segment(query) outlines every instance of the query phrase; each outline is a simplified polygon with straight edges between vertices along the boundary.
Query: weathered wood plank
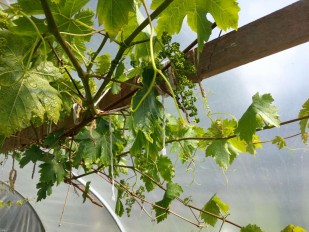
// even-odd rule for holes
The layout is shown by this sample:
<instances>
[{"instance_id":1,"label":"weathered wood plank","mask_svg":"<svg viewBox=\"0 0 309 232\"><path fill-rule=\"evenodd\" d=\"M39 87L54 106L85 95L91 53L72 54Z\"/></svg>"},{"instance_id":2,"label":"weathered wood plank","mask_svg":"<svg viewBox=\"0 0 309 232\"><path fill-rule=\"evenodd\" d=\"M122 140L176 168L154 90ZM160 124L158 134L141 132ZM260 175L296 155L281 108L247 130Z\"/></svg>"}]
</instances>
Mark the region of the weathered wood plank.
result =
<instances>
[{"instance_id":1,"label":"weathered wood plank","mask_svg":"<svg viewBox=\"0 0 309 232\"><path fill-rule=\"evenodd\" d=\"M256 60L298 45L309 41L309 0L301 0L271 14L261 18L242 27L237 31L231 32L219 38L205 44L203 51L200 56L197 75L191 78L196 82L234 68ZM189 51L190 58L197 53L196 49Z\"/></svg>"}]
</instances>

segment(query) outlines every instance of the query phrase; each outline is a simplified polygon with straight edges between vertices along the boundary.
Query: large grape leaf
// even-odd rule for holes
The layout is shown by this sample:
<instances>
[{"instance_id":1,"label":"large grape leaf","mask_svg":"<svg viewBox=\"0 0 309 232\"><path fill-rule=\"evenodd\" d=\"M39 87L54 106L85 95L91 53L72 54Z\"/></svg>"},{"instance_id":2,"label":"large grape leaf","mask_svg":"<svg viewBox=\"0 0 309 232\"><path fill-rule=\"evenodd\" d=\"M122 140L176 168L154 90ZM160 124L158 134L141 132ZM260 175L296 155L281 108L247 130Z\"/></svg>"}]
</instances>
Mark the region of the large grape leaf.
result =
<instances>
[{"instance_id":1,"label":"large grape leaf","mask_svg":"<svg viewBox=\"0 0 309 232\"><path fill-rule=\"evenodd\" d=\"M75 136L75 141L79 143L79 146L74 161L74 165L79 166L82 161L83 161L85 165L84 167L91 167L94 162L100 165L109 165L111 160L110 145L111 145L109 125L109 122L102 118L98 118L95 125L93 121L91 126L88 128L83 128L78 135ZM112 150L113 154L117 154L122 151L123 148L126 141L122 137L120 130L114 130L112 134Z\"/></svg>"},{"instance_id":2,"label":"large grape leaf","mask_svg":"<svg viewBox=\"0 0 309 232\"><path fill-rule=\"evenodd\" d=\"M162 221L167 218L168 212L165 210L164 209L167 209L170 207L171 202L175 199L180 196L180 195L183 191L181 187L181 186L176 183L169 182L168 184L167 182L167 187L166 191L162 200L158 202L156 202L156 205L165 208L163 209L157 207L153 206L153 208L155 211L156 215L156 219L158 223Z\"/></svg>"},{"instance_id":3,"label":"large grape leaf","mask_svg":"<svg viewBox=\"0 0 309 232\"><path fill-rule=\"evenodd\" d=\"M223 30L228 30L226 29L232 28L236 30L238 27L238 13L240 9L236 0L208 0L204 1L203 0L199 0L199 1L203 1L206 7L208 11L213 17L215 20L218 27Z\"/></svg>"},{"instance_id":4,"label":"large grape leaf","mask_svg":"<svg viewBox=\"0 0 309 232\"><path fill-rule=\"evenodd\" d=\"M134 12L134 1L132 0L98 0L97 8L96 10L98 18L99 24L103 24L106 31L111 37L115 37L122 28L122 27L128 23L128 20L129 12Z\"/></svg>"},{"instance_id":5,"label":"large grape leaf","mask_svg":"<svg viewBox=\"0 0 309 232\"><path fill-rule=\"evenodd\" d=\"M175 174L175 169L173 165L171 160L166 156L161 155L160 157L159 155L157 162L158 170L160 173L160 174L164 180L170 182L174 176Z\"/></svg>"},{"instance_id":6,"label":"large grape leaf","mask_svg":"<svg viewBox=\"0 0 309 232\"><path fill-rule=\"evenodd\" d=\"M158 21L158 25L156 28L159 37L163 32L167 32L172 35L173 34L177 34L180 32L183 21L186 15L190 12L194 12L194 6L195 0L174 0L160 15ZM155 9L158 5L158 0L151 5L151 9Z\"/></svg>"},{"instance_id":7,"label":"large grape leaf","mask_svg":"<svg viewBox=\"0 0 309 232\"><path fill-rule=\"evenodd\" d=\"M132 108L134 111L132 114L133 127L136 132L141 131L144 135L147 140L151 143L153 143L153 139L152 135L154 131L161 127L162 120L163 116L163 108L161 103L157 100L156 96L155 91L151 90L146 97L144 97L147 93L149 88L151 88L151 83L154 77L154 71L151 69L144 70L142 75L143 77L143 88L138 91L132 98Z\"/></svg>"},{"instance_id":8,"label":"large grape leaf","mask_svg":"<svg viewBox=\"0 0 309 232\"><path fill-rule=\"evenodd\" d=\"M193 31L197 33L198 45L198 51L201 52L204 46L204 42L207 42L211 34L212 28L212 24L206 17L207 11L205 11L196 1L194 7L196 8L191 12L188 13L187 20L188 24L192 30Z\"/></svg>"},{"instance_id":9,"label":"large grape leaf","mask_svg":"<svg viewBox=\"0 0 309 232\"><path fill-rule=\"evenodd\" d=\"M214 141L207 147L206 151L206 155L207 157L209 156L213 157L217 164L221 167L225 169L227 169L230 163L230 158L231 154L228 148L228 144L226 141L222 140L216 140L218 141Z\"/></svg>"},{"instance_id":10,"label":"large grape leaf","mask_svg":"<svg viewBox=\"0 0 309 232\"><path fill-rule=\"evenodd\" d=\"M180 32L184 18L187 16L187 21L192 30L197 33L198 41L198 48L200 52L203 47L204 41L208 40L211 33L211 24L206 17L209 12L212 15L216 22L219 28L226 30L230 28L237 29L238 21L238 16L239 8L235 0L175 0L168 6L166 10L161 13L158 20L158 26L155 28L159 36L164 32L168 32L170 34L177 34ZM158 0L152 2L151 7L153 9L155 9L164 1Z\"/></svg>"},{"instance_id":11,"label":"large grape leaf","mask_svg":"<svg viewBox=\"0 0 309 232\"><path fill-rule=\"evenodd\" d=\"M90 165L90 166L94 163L101 163L106 165L110 164L110 156L111 158L110 149L110 143L109 126L107 121L103 119L98 119L97 122L96 128L83 128L80 132L75 138L75 141L79 143L78 150L74 162L78 167L82 160L86 166Z\"/></svg>"},{"instance_id":12,"label":"large grape leaf","mask_svg":"<svg viewBox=\"0 0 309 232\"><path fill-rule=\"evenodd\" d=\"M53 10L56 9L60 12L59 13L69 17L71 17L82 9L83 6L89 2L89 0L61 0L57 1L53 1L57 4L53 5L52 4Z\"/></svg>"},{"instance_id":13,"label":"large grape leaf","mask_svg":"<svg viewBox=\"0 0 309 232\"><path fill-rule=\"evenodd\" d=\"M24 74L26 68L24 66L27 60L24 58L24 54L31 48L31 44L34 42L31 38L27 37L18 36L6 31L0 31L0 86L8 86L13 84L22 78Z\"/></svg>"},{"instance_id":14,"label":"large grape leaf","mask_svg":"<svg viewBox=\"0 0 309 232\"><path fill-rule=\"evenodd\" d=\"M252 98L253 102L252 103L247 110L240 119L238 123L238 127L234 132L239 134L241 139L243 139L247 142L250 143L257 128L260 124L258 119L260 118L269 125L278 127L280 126L280 122L277 108L272 105L273 99L270 94L265 94L261 96L257 92Z\"/></svg>"},{"instance_id":15,"label":"large grape leaf","mask_svg":"<svg viewBox=\"0 0 309 232\"><path fill-rule=\"evenodd\" d=\"M52 87L49 83L51 63L46 63L37 67L37 68L22 72L22 75L17 82L7 86L2 86L0 90L0 120L5 123L0 123L0 130L3 135L8 136L22 129L31 125L31 123L42 123L45 119L51 120L57 124L60 114L62 102L60 98L57 90ZM57 71L57 70L54 66L54 70ZM53 74L57 76L57 73Z\"/></svg>"},{"instance_id":16,"label":"large grape leaf","mask_svg":"<svg viewBox=\"0 0 309 232\"><path fill-rule=\"evenodd\" d=\"M32 15L43 14L43 10L40 1L26 0L18 0L16 4L11 4L14 6L16 6L18 3L18 8L19 6L22 10L24 14L25 13L29 15Z\"/></svg>"},{"instance_id":17,"label":"large grape leaf","mask_svg":"<svg viewBox=\"0 0 309 232\"><path fill-rule=\"evenodd\" d=\"M228 214L229 210L229 206L225 203L218 197L215 195L204 205L203 209L204 211L209 212L218 216L221 216L222 213ZM214 227L217 222L217 218L205 213L201 212L200 215L200 216L204 221L206 223Z\"/></svg>"}]
</instances>

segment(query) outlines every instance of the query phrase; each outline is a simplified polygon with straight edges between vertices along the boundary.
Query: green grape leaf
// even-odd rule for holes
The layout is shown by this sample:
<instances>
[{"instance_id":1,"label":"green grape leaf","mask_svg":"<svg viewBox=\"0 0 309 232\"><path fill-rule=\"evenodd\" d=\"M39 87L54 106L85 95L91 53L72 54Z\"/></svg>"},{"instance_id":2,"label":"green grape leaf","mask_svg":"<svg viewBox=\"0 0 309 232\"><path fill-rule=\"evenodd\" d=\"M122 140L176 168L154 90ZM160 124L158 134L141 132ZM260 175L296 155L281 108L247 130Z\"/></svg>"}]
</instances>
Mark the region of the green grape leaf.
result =
<instances>
[{"instance_id":1,"label":"green grape leaf","mask_svg":"<svg viewBox=\"0 0 309 232\"><path fill-rule=\"evenodd\" d=\"M32 22L31 24L30 20L25 17L20 17L14 20L12 25L10 25L9 29L13 34L21 36L38 36L38 33L32 23L35 23L36 26L42 33L47 32L47 27L44 19L39 19L34 17L30 17L30 18Z\"/></svg>"},{"instance_id":2,"label":"green grape leaf","mask_svg":"<svg viewBox=\"0 0 309 232\"><path fill-rule=\"evenodd\" d=\"M40 169L39 171L40 175L40 182L42 183L46 183L53 182L51 183L57 182L57 185L59 185L63 180L66 173L64 169L63 164L59 163L55 160L50 160L46 162L39 165Z\"/></svg>"},{"instance_id":3,"label":"green grape leaf","mask_svg":"<svg viewBox=\"0 0 309 232\"><path fill-rule=\"evenodd\" d=\"M167 182L167 188L166 192L164 196L164 198L167 198L171 200L171 201L180 196L180 195L183 191L180 185L176 183L169 182L168 184Z\"/></svg>"},{"instance_id":4,"label":"green grape leaf","mask_svg":"<svg viewBox=\"0 0 309 232\"><path fill-rule=\"evenodd\" d=\"M131 105L134 110L132 114L133 123L133 127L136 132L141 131L144 135L147 140L151 143L153 143L152 135L154 131L161 127L160 125L162 121L163 108L161 103L157 99L154 90L150 91L146 98L144 97L150 87L150 83L154 77L154 71L151 69L147 69L143 71L143 88L137 91L135 95L133 96Z\"/></svg>"},{"instance_id":5,"label":"green grape leaf","mask_svg":"<svg viewBox=\"0 0 309 232\"><path fill-rule=\"evenodd\" d=\"M155 209L157 223L161 222L162 221L167 218L168 212L164 209L168 209L169 208L172 201L176 198L180 196L180 195L183 191L181 187L181 186L176 183L169 182L168 184L167 182L167 187L166 191L162 200L158 202L156 202L156 205L165 208L163 209L153 206L154 211Z\"/></svg>"},{"instance_id":6,"label":"green grape leaf","mask_svg":"<svg viewBox=\"0 0 309 232\"><path fill-rule=\"evenodd\" d=\"M123 196L123 190L120 186L118 189L118 191L116 205L115 209L115 213L120 217L122 216L124 212L124 208L123 204L121 200ZM122 179L121 181L122 185L124 182Z\"/></svg>"},{"instance_id":7,"label":"green grape leaf","mask_svg":"<svg viewBox=\"0 0 309 232\"><path fill-rule=\"evenodd\" d=\"M117 79L124 73L125 67L124 63L122 62L120 63L119 63L115 72L115 74L114 78Z\"/></svg>"},{"instance_id":8,"label":"green grape leaf","mask_svg":"<svg viewBox=\"0 0 309 232\"><path fill-rule=\"evenodd\" d=\"M22 78L12 85L4 86L0 89L0 110L1 108L0 120L6 122L0 125L0 131L6 136L10 135L22 129L31 125L31 123L40 124L47 119L51 120L55 123L57 123L60 116L62 102L59 96L58 91L51 86L48 81L49 71L45 69L44 64L36 69L25 71Z\"/></svg>"},{"instance_id":9,"label":"green grape leaf","mask_svg":"<svg viewBox=\"0 0 309 232\"><path fill-rule=\"evenodd\" d=\"M46 199L46 197L51 195L52 193L53 182L39 182L36 186L37 190L38 188L37 197L37 202L43 200L41 199Z\"/></svg>"},{"instance_id":10,"label":"green grape leaf","mask_svg":"<svg viewBox=\"0 0 309 232\"><path fill-rule=\"evenodd\" d=\"M281 136L276 136L275 139L272 140L272 144L276 144L279 150L282 149L282 148L287 146L287 144L284 138L280 137Z\"/></svg>"},{"instance_id":11,"label":"green grape leaf","mask_svg":"<svg viewBox=\"0 0 309 232\"><path fill-rule=\"evenodd\" d=\"M208 40L212 30L211 25L206 16L209 12L213 16L219 28L226 30L230 28L237 29L238 25L238 13L240 9L237 4L236 0L209 0L205 1L201 0L174 0L160 15L158 21L158 25L155 29L160 37L164 31L172 35L174 34L178 34L181 30L184 18L187 16L187 21L192 30L197 33L198 39L198 50L202 52L204 41ZM156 9L163 1L159 0L157 1L153 1L151 5L151 9Z\"/></svg>"},{"instance_id":12,"label":"green grape leaf","mask_svg":"<svg viewBox=\"0 0 309 232\"><path fill-rule=\"evenodd\" d=\"M220 211L226 213L224 214L228 214L229 210L229 205L223 202L220 198L215 195L214 195L212 199L217 205L219 207Z\"/></svg>"},{"instance_id":13,"label":"green grape leaf","mask_svg":"<svg viewBox=\"0 0 309 232\"><path fill-rule=\"evenodd\" d=\"M63 131L61 130L59 130L53 133L48 134L44 141L43 146L44 144L44 147L52 148L56 147L59 143L62 136L63 136Z\"/></svg>"},{"instance_id":14,"label":"green grape leaf","mask_svg":"<svg viewBox=\"0 0 309 232\"><path fill-rule=\"evenodd\" d=\"M257 92L252 98L253 102L246 111L238 122L238 126L235 132L239 134L241 139L244 139L247 143L251 142L256 129L259 125L259 121L258 121L257 117L261 117L267 125L279 127L280 126L280 122L278 114L276 107L272 105L273 99L270 94L265 94L261 96Z\"/></svg>"},{"instance_id":15,"label":"green grape leaf","mask_svg":"<svg viewBox=\"0 0 309 232\"><path fill-rule=\"evenodd\" d=\"M124 207L122 202L118 197L116 203L115 213L120 217L123 215L124 211Z\"/></svg>"},{"instance_id":16,"label":"green grape leaf","mask_svg":"<svg viewBox=\"0 0 309 232\"><path fill-rule=\"evenodd\" d=\"M90 189L90 185L91 181L87 181L85 186L85 190L84 190L82 195L83 199L83 202L84 204L87 198L88 193L89 195Z\"/></svg>"},{"instance_id":17,"label":"green grape leaf","mask_svg":"<svg viewBox=\"0 0 309 232\"><path fill-rule=\"evenodd\" d=\"M195 10L191 12L188 13L188 17L187 20L188 24L192 30L193 31L197 33L198 45L198 52L202 52L204 46L204 42L207 42L211 34L212 30L212 24L206 17L207 11L204 11L196 2L195 5Z\"/></svg>"},{"instance_id":18,"label":"green grape leaf","mask_svg":"<svg viewBox=\"0 0 309 232\"><path fill-rule=\"evenodd\" d=\"M306 230L301 227L290 224L291 225L289 225L282 230L281 232L306 232Z\"/></svg>"},{"instance_id":19,"label":"green grape leaf","mask_svg":"<svg viewBox=\"0 0 309 232\"><path fill-rule=\"evenodd\" d=\"M230 163L230 158L231 154L228 148L228 143L224 140L218 140L214 141L207 147L206 152L206 157L210 157L209 156L213 157L217 164L221 167L225 169L227 169Z\"/></svg>"},{"instance_id":20,"label":"green grape leaf","mask_svg":"<svg viewBox=\"0 0 309 232\"><path fill-rule=\"evenodd\" d=\"M157 163L158 170L160 173L160 174L164 180L170 182L174 176L175 174L175 169L173 165L171 160L166 156L159 155Z\"/></svg>"},{"instance_id":21,"label":"green grape leaf","mask_svg":"<svg viewBox=\"0 0 309 232\"><path fill-rule=\"evenodd\" d=\"M181 120L176 120L174 116L168 116L168 122L166 126L166 135L171 139L187 138L194 137L202 137L205 131L201 131L200 128L196 127L190 127L184 126ZM178 156L181 162L183 163L187 161L191 156L197 148L199 146L199 142L196 140L185 140L181 141L176 141L172 143L171 152L178 152Z\"/></svg>"},{"instance_id":22,"label":"green grape leaf","mask_svg":"<svg viewBox=\"0 0 309 232\"><path fill-rule=\"evenodd\" d=\"M22 157L19 163L21 168L22 168L30 162L30 161L34 163L38 161L47 161L48 158L47 153L46 153L39 148L38 146L32 145L22 156Z\"/></svg>"},{"instance_id":23,"label":"green grape leaf","mask_svg":"<svg viewBox=\"0 0 309 232\"><path fill-rule=\"evenodd\" d=\"M91 27L93 24L93 19L94 13L91 9L85 8L80 10L76 9L79 4L79 0L73 0L72 4L73 4L71 12L69 9L70 7L68 6L63 9L60 7L55 7L54 15L57 25L59 25L59 31L64 33L63 36L70 47L72 51L75 56L79 61L81 63L85 61L84 56L84 52L85 54L87 48L85 42L89 42L91 38L90 32L92 32ZM81 1L81 5L85 3L85 1ZM72 34L82 35L80 36L70 35ZM64 55L65 58L68 59L65 54ZM62 47L60 50L63 53Z\"/></svg>"},{"instance_id":24,"label":"green grape leaf","mask_svg":"<svg viewBox=\"0 0 309 232\"><path fill-rule=\"evenodd\" d=\"M263 230L259 227L255 225L250 225L252 224L248 225L244 227L241 228L240 232L263 232Z\"/></svg>"},{"instance_id":25,"label":"green grape leaf","mask_svg":"<svg viewBox=\"0 0 309 232\"><path fill-rule=\"evenodd\" d=\"M58 3L51 6L53 8L51 9L55 11L57 10L61 14L68 17L72 17L75 14L81 11L82 7L90 1L88 0L57 0Z\"/></svg>"},{"instance_id":26,"label":"green grape leaf","mask_svg":"<svg viewBox=\"0 0 309 232\"><path fill-rule=\"evenodd\" d=\"M158 21L158 25L156 29L158 36L161 36L163 32L166 32L171 35L179 33L181 29L183 21L188 12L194 12L194 5L195 0L174 0L160 15ZM157 3L153 3L151 7L157 7Z\"/></svg>"},{"instance_id":27,"label":"green grape leaf","mask_svg":"<svg viewBox=\"0 0 309 232\"><path fill-rule=\"evenodd\" d=\"M122 27L128 23L128 20L129 12L134 12L134 1L132 0L98 0L97 8L96 11L98 18L99 24L103 24L106 31L109 35L111 38L115 37L122 28Z\"/></svg>"},{"instance_id":28,"label":"green grape leaf","mask_svg":"<svg viewBox=\"0 0 309 232\"><path fill-rule=\"evenodd\" d=\"M102 55L97 57L96 60L96 65L97 67L96 72L102 75L108 72L109 68L111 64L110 54L104 54Z\"/></svg>"},{"instance_id":29,"label":"green grape leaf","mask_svg":"<svg viewBox=\"0 0 309 232\"><path fill-rule=\"evenodd\" d=\"M234 135L234 132L237 126L237 122L233 119L229 120L230 119L225 119L217 118L216 120L212 122L211 127L207 129L206 134L206 136L211 137L226 137Z\"/></svg>"},{"instance_id":30,"label":"green grape leaf","mask_svg":"<svg viewBox=\"0 0 309 232\"><path fill-rule=\"evenodd\" d=\"M222 212L226 214L227 214L229 210L229 206L223 202L222 201L220 198L215 195L203 206L205 207L201 208L206 212L207 212L220 216ZM217 222L217 218L213 216L203 212L202 213L201 211L200 216L204 221L206 223L214 227L215 226Z\"/></svg>"},{"instance_id":31,"label":"green grape leaf","mask_svg":"<svg viewBox=\"0 0 309 232\"><path fill-rule=\"evenodd\" d=\"M205 0L207 1L203 1L208 11L213 17L215 20L218 27L223 30L226 30L230 28L237 30L238 26L238 14L240 10L240 9L236 0Z\"/></svg>"},{"instance_id":32,"label":"green grape leaf","mask_svg":"<svg viewBox=\"0 0 309 232\"><path fill-rule=\"evenodd\" d=\"M307 123L309 128L309 126L308 122L309 118L304 118L306 119L302 119L299 123L300 127L301 134L302 132L303 141L306 142L308 137L308 134L306 133ZM302 117L309 116L309 98L302 106L302 108L299 112L298 117L300 118Z\"/></svg>"},{"instance_id":33,"label":"green grape leaf","mask_svg":"<svg viewBox=\"0 0 309 232\"><path fill-rule=\"evenodd\" d=\"M153 10L154 10L164 2L164 0L152 0L150 8Z\"/></svg>"},{"instance_id":34,"label":"green grape leaf","mask_svg":"<svg viewBox=\"0 0 309 232\"><path fill-rule=\"evenodd\" d=\"M74 163L78 167L83 160L85 166L90 165L90 166L94 163L98 163L106 165L110 164L110 143L109 124L105 119L99 118L96 123L96 128L92 128L95 126L91 126L88 128L83 128L80 132L75 138L75 141L79 143L78 149ZM114 135L112 139L115 139Z\"/></svg>"},{"instance_id":35,"label":"green grape leaf","mask_svg":"<svg viewBox=\"0 0 309 232\"><path fill-rule=\"evenodd\" d=\"M121 90L121 88L120 83L113 82L111 85L111 90L112 94L118 94Z\"/></svg>"},{"instance_id":36,"label":"green grape leaf","mask_svg":"<svg viewBox=\"0 0 309 232\"><path fill-rule=\"evenodd\" d=\"M27 14L30 15L34 15L43 14L43 10L40 1L26 0L18 0L16 5L14 4L11 6L16 6L18 3L18 5L22 10L22 12Z\"/></svg>"},{"instance_id":37,"label":"green grape leaf","mask_svg":"<svg viewBox=\"0 0 309 232\"><path fill-rule=\"evenodd\" d=\"M3 200L0 200L0 209L4 208L5 207L4 202Z\"/></svg>"},{"instance_id":38,"label":"green grape leaf","mask_svg":"<svg viewBox=\"0 0 309 232\"><path fill-rule=\"evenodd\" d=\"M24 55L30 47L33 41L28 37L24 37L15 35L11 33L4 31L0 31L0 86L8 86L12 85L21 79L24 75L25 70L24 65L25 62L23 58Z\"/></svg>"},{"instance_id":39,"label":"green grape leaf","mask_svg":"<svg viewBox=\"0 0 309 232\"><path fill-rule=\"evenodd\" d=\"M164 209L168 209L170 204L170 200L165 198L164 199L155 203L158 206L163 207L161 208L154 206L153 207L153 208L155 212L157 223L159 223L166 219L168 214L168 212Z\"/></svg>"}]
</instances>

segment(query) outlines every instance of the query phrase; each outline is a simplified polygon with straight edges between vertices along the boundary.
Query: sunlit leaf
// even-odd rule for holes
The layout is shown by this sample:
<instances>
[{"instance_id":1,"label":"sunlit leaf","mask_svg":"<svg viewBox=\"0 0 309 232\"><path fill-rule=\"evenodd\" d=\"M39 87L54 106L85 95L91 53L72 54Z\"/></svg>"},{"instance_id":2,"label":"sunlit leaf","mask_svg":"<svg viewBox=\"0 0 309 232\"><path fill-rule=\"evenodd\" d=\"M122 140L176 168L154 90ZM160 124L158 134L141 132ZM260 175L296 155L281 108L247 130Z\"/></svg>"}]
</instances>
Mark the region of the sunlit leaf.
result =
<instances>
[{"instance_id":1,"label":"sunlit leaf","mask_svg":"<svg viewBox=\"0 0 309 232\"><path fill-rule=\"evenodd\" d=\"M231 154L228 148L228 145L226 141L222 140L216 140L218 141L214 141L207 147L206 152L206 154L207 158L209 156L213 157L217 164L221 167L225 169L227 169L230 163L230 158Z\"/></svg>"},{"instance_id":2,"label":"sunlit leaf","mask_svg":"<svg viewBox=\"0 0 309 232\"><path fill-rule=\"evenodd\" d=\"M103 75L103 74L107 73L107 72L109 69L111 62L110 58L110 54L104 54L102 55L97 57L96 60L97 61L96 64L97 67L96 72L98 72L98 73Z\"/></svg>"},{"instance_id":3,"label":"sunlit leaf","mask_svg":"<svg viewBox=\"0 0 309 232\"><path fill-rule=\"evenodd\" d=\"M201 208L205 211L218 216L221 216L221 213L225 213L227 214L229 210L229 206L223 202L222 201L220 198L215 195L203 206L205 207ZM212 226L215 226L217 222L218 219L215 217L209 214L202 212L201 211L200 215L204 222Z\"/></svg>"},{"instance_id":4,"label":"sunlit leaf","mask_svg":"<svg viewBox=\"0 0 309 232\"><path fill-rule=\"evenodd\" d=\"M170 182L174 176L175 174L175 169L171 161L167 156L162 156L162 155L158 157L157 166L158 166L158 170L160 173L160 174L164 180Z\"/></svg>"},{"instance_id":5,"label":"sunlit leaf","mask_svg":"<svg viewBox=\"0 0 309 232\"><path fill-rule=\"evenodd\" d=\"M115 37L121 29L122 27L128 23L128 18L129 12L134 12L134 1L132 0L98 0L97 8L96 10L99 22L99 24L103 24L106 31L111 37Z\"/></svg>"},{"instance_id":6,"label":"sunlit leaf","mask_svg":"<svg viewBox=\"0 0 309 232\"><path fill-rule=\"evenodd\" d=\"M48 81L49 75L50 75L49 70L45 70L50 66L44 64L35 69L27 71L23 71L22 77L15 83L11 85L1 87L0 92L0 120L8 123L0 123L0 131L5 135L10 135L22 129L31 125L31 123L41 123L46 119L52 120L56 124L60 116L62 102L59 96L58 91L51 86Z\"/></svg>"},{"instance_id":7,"label":"sunlit leaf","mask_svg":"<svg viewBox=\"0 0 309 232\"><path fill-rule=\"evenodd\" d=\"M261 117L267 125L279 127L280 126L280 122L278 114L276 107L272 105L273 99L270 94L265 94L261 96L257 92L252 98L253 102L246 111L238 122L238 126L235 133L239 133L241 139L243 139L247 142L251 142L256 129L259 125L257 117Z\"/></svg>"},{"instance_id":8,"label":"sunlit leaf","mask_svg":"<svg viewBox=\"0 0 309 232\"><path fill-rule=\"evenodd\" d=\"M226 30L230 28L237 30L238 26L238 13L240 9L236 0L205 0L207 1L199 0L205 2L204 4L208 11L214 18L219 28L223 30Z\"/></svg>"},{"instance_id":9,"label":"sunlit leaf","mask_svg":"<svg viewBox=\"0 0 309 232\"><path fill-rule=\"evenodd\" d=\"M204 46L204 42L207 42L211 34L212 28L212 24L206 17L207 11L204 11L196 2L195 4L195 10L189 13L187 18L188 24L191 27L192 31L196 32L197 33L198 43L198 52L202 52Z\"/></svg>"},{"instance_id":10,"label":"sunlit leaf","mask_svg":"<svg viewBox=\"0 0 309 232\"><path fill-rule=\"evenodd\" d=\"M282 148L287 146L287 144L285 140L285 139L280 136L276 136L275 139L272 140L272 144L276 144L279 149L283 149Z\"/></svg>"},{"instance_id":11,"label":"sunlit leaf","mask_svg":"<svg viewBox=\"0 0 309 232\"><path fill-rule=\"evenodd\" d=\"M289 225L282 230L281 232L306 232L306 230L301 227L290 224L291 225Z\"/></svg>"}]
</instances>

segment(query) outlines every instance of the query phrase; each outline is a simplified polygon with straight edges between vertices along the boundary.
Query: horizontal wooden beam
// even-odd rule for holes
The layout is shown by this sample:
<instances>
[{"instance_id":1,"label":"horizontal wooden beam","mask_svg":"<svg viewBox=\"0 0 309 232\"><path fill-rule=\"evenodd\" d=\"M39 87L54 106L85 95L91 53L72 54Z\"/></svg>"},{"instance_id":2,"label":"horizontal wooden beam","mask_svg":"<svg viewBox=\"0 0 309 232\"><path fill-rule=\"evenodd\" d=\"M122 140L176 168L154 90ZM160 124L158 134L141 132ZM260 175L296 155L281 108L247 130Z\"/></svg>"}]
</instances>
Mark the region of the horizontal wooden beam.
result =
<instances>
[{"instance_id":1,"label":"horizontal wooden beam","mask_svg":"<svg viewBox=\"0 0 309 232\"><path fill-rule=\"evenodd\" d=\"M196 82L234 68L273 54L309 41L309 0L300 0L284 8L259 19L244 26L235 31L229 33L219 38L205 44L203 51L200 55L199 62L197 69L197 75L191 78ZM190 51L188 55L193 60L197 53L196 49Z\"/></svg>"}]
</instances>

